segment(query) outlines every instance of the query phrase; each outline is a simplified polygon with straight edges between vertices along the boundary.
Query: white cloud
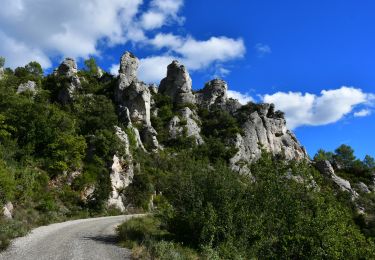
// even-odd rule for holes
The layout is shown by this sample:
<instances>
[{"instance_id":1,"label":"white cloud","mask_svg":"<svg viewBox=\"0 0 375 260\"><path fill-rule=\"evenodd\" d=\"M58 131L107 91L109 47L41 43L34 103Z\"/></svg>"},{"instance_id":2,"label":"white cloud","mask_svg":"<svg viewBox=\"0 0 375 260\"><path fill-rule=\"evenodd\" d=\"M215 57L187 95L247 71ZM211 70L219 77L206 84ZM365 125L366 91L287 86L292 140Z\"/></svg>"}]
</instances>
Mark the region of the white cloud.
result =
<instances>
[{"instance_id":1,"label":"white cloud","mask_svg":"<svg viewBox=\"0 0 375 260\"><path fill-rule=\"evenodd\" d=\"M26 58L22 59L23 56L27 56L30 49L34 53L38 53L36 60L48 67L51 63L48 57L59 55L75 57L86 57L90 55L96 55L100 53L97 47L99 40L105 41L109 44L116 44L123 43L129 40L129 35L137 35L138 40L142 34L134 23L135 18L139 10L142 0L109 0L105 1L91 0L80 1L70 0L59 1L45 0L32 1L22 0L0 0L0 4L3 8L0 9L0 31L9 41L13 41L18 45L27 46L27 48L22 50L17 54L18 58L11 55L14 50L11 46L1 44L1 55L4 55L9 61L15 58L15 61L10 63L13 67L23 65Z\"/></svg>"},{"instance_id":2,"label":"white cloud","mask_svg":"<svg viewBox=\"0 0 375 260\"><path fill-rule=\"evenodd\" d=\"M322 90L319 96L307 93L303 94L299 92L287 92L289 93L280 92L270 95L265 95L262 100L267 103L274 103L277 109L285 112L288 126L293 129L299 126L306 125L324 125L336 122L343 118L347 114L351 113L354 108L358 105L367 103L370 97L370 94L366 94L360 89L342 86L341 88L332 90Z\"/></svg>"},{"instance_id":3,"label":"white cloud","mask_svg":"<svg viewBox=\"0 0 375 260\"><path fill-rule=\"evenodd\" d=\"M112 64L110 68L109 69L110 73L113 75L117 76L119 74L119 70L120 66L119 64Z\"/></svg>"},{"instance_id":4,"label":"white cloud","mask_svg":"<svg viewBox=\"0 0 375 260\"><path fill-rule=\"evenodd\" d=\"M141 15L141 25L144 29L149 30L155 29L159 28L168 23L177 21L178 22L183 22L184 18L177 15L179 11L183 5L183 0L152 0L150 4L150 10Z\"/></svg>"},{"instance_id":5,"label":"white cloud","mask_svg":"<svg viewBox=\"0 0 375 260\"><path fill-rule=\"evenodd\" d=\"M268 45L260 43L259 43L255 45L255 49L259 57L263 57L264 55L272 53L271 47Z\"/></svg>"},{"instance_id":6,"label":"white cloud","mask_svg":"<svg viewBox=\"0 0 375 260\"><path fill-rule=\"evenodd\" d=\"M45 69L52 65L51 58L61 58L61 56L76 58L86 58L90 56L101 56L104 48L124 44L129 42L143 46L153 46L158 52L157 56L143 57L140 74L146 81L157 82L164 76L166 68L161 68L170 57L174 57L182 62L191 70L205 70L211 65L220 65L222 75L229 73L222 63L244 56L245 48L243 40L224 37L212 37L206 40L198 40L191 36L181 35L170 33L157 33L160 28L177 22L181 26L185 18L179 15L185 0L151 0L148 5L143 5L144 0L83 0L79 1L71 0L58 1L48 0L29 1L25 0L0 0L0 6L5 7L0 9L0 55L5 56L7 60L7 65L13 67L22 66L32 60L40 62ZM111 68L111 72L115 73L117 69ZM157 36L151 38L149 34Z\"/></svg>"},{"instance_id":7,"label":"white cloud","mask_svg":"<svg viewBox=\"0 0 375 260\"><path fill-rule=\"evenodd\" d=\"M353 115L356 117L364 117L368 116L372 114L372 111L369 109L363 109L359 111L354 113Z\"/></svg>"},{"instance_id":8,"label":"white cloud","mask_svg":"<svg viewBox=\"0 0 375 260\"><path fill-rule=\"evenodd\" d=\"M176 59L175 57L169 56L155 56L151 57L148 57L140 60L140 67L138 72L138 76L140 80L151 83L159 83L161 79L163 79L166 75L167 71L167 67L172 61Z\"/></svg>"},{"instance_id":9,"label":"white cloud","mask_svg":"<svg viewBox=\"0 0 375 260\"><path fill-rule=\"evenodd\" d=\"M162 33L158 33L154 38L149 40L149 44L150 44L158 49L167 48L175 49L181 47L183 44L183 38L170 33L166 34Z\"/></svg>"},{"instance_id":10,"label":"white cloud","mask_svg":"<svg viewBox=\"0 0 375 260\"><path fill-rule=\"evenodd\" d=\"M167 48L167 52L163 55L155 56L141 60L141 64L147 61L147 65L143 66L143 70L140 74L144 77L143 80L147 82L159 82L165 75L165 69L159 67L162 66L167 65L172 61L171 57L178 60L187 67L190 71L203 70L213 65L218 65L215 74L221 74L216 76L226 76L230 71L222 66L222 63L243 57L246 51L245 44L241 38L235 39L224 37L211 37L210 39L201 41L195 39L190 36L185 38L172 34L158 34L153 38L147 42L158 49ZM148 66L151 64L155 65L156 67ZM169 63L164 63L169 60ZM152 71L145 71L149 69Z\"/></svg>"},{"instance_id":11,"label":"white cloud","mask_svg":"<svg viewBox=\"0 0 375 260\"><path fill-rule=\"evenodd\" d=\"M236 58L244 57L243 56L245 53L245 47L244 43L242 39L235 39L224 37L212 37L205 41L198 41L190 37L182 45L182 46L174 50L176 52L182 56L187 67L193 70L204 68L210 65L214 62L223 62Z\"/></svg>"},{"instance_id":12,"label":"white cloud","mask_svg":"<svg viewBox=\"0 0 375 260\"><path fill-rule=\"evenodd\" d=\"M237 99L240 103L244 105L248 103L248 102L252 102L255 100L247 93L244 94L237 91L232 90L228 90L227 93L228 97L230 98Z\"/></svg>"}]
</instances>

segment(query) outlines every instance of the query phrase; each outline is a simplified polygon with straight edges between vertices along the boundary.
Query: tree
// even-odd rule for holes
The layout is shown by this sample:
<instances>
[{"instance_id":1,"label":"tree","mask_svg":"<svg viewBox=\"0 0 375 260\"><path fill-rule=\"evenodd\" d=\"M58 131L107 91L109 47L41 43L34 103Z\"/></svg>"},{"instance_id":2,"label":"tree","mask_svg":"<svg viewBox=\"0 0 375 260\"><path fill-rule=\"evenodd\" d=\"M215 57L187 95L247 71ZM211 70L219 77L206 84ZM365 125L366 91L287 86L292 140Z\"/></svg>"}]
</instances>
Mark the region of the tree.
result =
<instances>
[{"instance_id":1,"label":"tree","mask_svg":"<svg viewBox=\"0 0 375 260\"><path fill-rule=\"evenodd\" d=\"M370 169L375 168L375 159L372 157L368 155L366 155L363 161L364 165Z\"/></svg>"},{"instance_id":2,"label":"tree","mask_svg":"<svg viewBox=\"0 0 375 260\"><path fill-rule=\"evenodd\" d=\"M84 61L87 71L91 74L89 75L96 76L98 73L98 66L95 59L92 57Z\"/></svg>"},{"instance_id":3,"label":"tree","mask_svg":"<svg viewBox=\"0 0 375 260\"><path fill-rule=\"evenodd\" d=\"M43 75L43 70L41 66L38 62L34 61L29 63L25 66L26 71L27 71L31 74L36 77L42 77Z\"/></svg>"},{"instance_id":4,"label":"tree","mask_svg":"<svg viewBox=\"0 0 375 260\"><path fill-rule=\"evenodd\" d=\"M314 157L314 161L321 161L325 160L332 161L333 155L333 153L331 152L326 152L325 150L321 149L319 149L315 155Z\"/></svg>"},{"instance_id":5,"label":"tree","mask_svg":"<svg viewBox=\"0 0 375 260\"><path fill-rule=\"evenodd\" d=\"M343 168L348 169L351 167L356 158L354 154L354 151L350 146L343 144L335 150L335 152L334 159L339 162L342 166Z\"/></svg>"}]
</instances>

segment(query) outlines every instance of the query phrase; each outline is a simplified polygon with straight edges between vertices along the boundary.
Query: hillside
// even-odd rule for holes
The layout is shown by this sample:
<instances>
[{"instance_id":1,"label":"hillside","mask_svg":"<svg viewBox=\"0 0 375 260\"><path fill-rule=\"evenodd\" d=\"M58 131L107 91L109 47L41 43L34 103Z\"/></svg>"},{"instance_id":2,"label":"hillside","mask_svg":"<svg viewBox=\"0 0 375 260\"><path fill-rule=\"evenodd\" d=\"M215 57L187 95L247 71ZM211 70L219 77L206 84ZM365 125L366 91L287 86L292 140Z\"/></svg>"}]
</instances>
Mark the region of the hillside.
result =
<instances>
[{"instance_id":1,"label":"hillside","mask_svg":"<svg viewBox=\"0 0 375 260\"><path fill-rule=\"evenodd\" d=\"M13 71L0 65L0 205L4 212L0 228L0 247L7 247L10 238L24 234L32 227L66 219L136 212L153 212L153 216L137 222L135 226L145 226L144 230L136 230L132 223L120 227L119 234L126 245L140 250L144 257L167 258L161 252L196 255L202 258L243 259L254 257L277 258L373 258L375 230L374 161L370 156L363 162L356 159L349 147L340 147L333 153L321 151L312 160L294 134L287 129L283 111L275 111L274 105L250 103L243 105L227 96L228 84L220 79L211 80L201 89L193 88L191 78L186 68L175 60L167 67L167 74L159 86L146 84L137 78L138 60L130 51L121 56L119 76L110 75L97 66L94 59L85 60L86 68L78 71L76 61L66 58L53 73L45 76L40 65L34 61Z\"/></svg>"}]
</instances>

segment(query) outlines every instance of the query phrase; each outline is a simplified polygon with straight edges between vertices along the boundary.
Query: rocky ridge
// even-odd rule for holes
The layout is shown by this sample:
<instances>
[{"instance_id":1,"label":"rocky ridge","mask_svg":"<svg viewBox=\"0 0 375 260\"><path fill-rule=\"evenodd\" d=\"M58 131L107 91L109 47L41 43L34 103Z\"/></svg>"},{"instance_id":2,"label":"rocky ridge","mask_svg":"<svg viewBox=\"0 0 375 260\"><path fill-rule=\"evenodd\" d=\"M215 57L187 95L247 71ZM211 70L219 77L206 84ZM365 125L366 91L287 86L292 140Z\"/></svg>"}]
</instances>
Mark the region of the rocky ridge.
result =
<instances>
[{"instance_id":1,"label":"rocky ridge","mask_svg":"<svg viewBox=\"0 0 375 260\"><path fill-rule=\"evenodd\" d=\"M114 91L114 99L120 122L125 128L114 126L116 134L119 140L125 147L124 153L114 154L110 176L112 192L106 205L115 207L123 211L127 210L122 191L131 183L134 172L133 161L130 146L130 138L134 139L136 147L146 152L157 152L164 149L158 139L158 133L152 125L151 116L158 116L158 110L155 106L155 99L158 94L169 97L177 110L166 126L166 130L171 140L181 137L192 137L197 145L201 145L205 143L201 128L202 123L198 113L198 109L205 109L210 110L221 109L236 117L240 113L247 115L241 119L241 132L226 142L236 148L237 152L230 160L230 164L233 170L243 174L249 174L248 164L260 158L262 151L264 150L288 160L299 160L308 159L308 155L291 131L287 129L285 120L282 113L277 110L275 113L273 104L250 104L243 106L236 100L229 98L227 94L228 86L224 80L216 79L209 82L199 91L193 91L191 78L186 68L177 61L173 61L168 67L166 77L162 79L159 86L146 84L137 78L137 72L139 65L139 59L129 52L125 52L120 61L119 75ZM73 102L75 93L81 88L81 80L78 75L77 64L73 59L66 58L54 72L55 77L62 77L66 83L58 95L58 100L63 104ZM88 193L87 198L94 192L95 187L88 187ZM132 133L131 138L128 133Z\"/></svg>"}]
</instances>

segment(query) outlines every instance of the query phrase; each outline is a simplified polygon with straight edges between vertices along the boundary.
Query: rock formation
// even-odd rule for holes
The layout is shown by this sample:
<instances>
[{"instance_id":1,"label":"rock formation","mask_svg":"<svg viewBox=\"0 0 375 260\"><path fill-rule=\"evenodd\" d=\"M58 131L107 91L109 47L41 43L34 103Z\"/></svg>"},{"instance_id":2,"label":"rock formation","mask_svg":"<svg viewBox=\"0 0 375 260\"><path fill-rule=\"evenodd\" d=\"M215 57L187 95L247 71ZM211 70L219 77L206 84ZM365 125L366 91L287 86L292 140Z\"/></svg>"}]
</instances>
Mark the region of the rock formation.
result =
<instances>
[{"instance_id":1,"label":"rock formation","mask_svg":"<svg viewBox=\"0 0 375 260\"><path fill-rule=\"evenodd\" d=\"M0 67L0 80L4 77L5 71L4 73L4 68L2 67Z\"/></svg>"},{"instance_id":2,"label":"rock formation","mask_svg":"<svg viewBox=\"0 0 375 260\"><path fill-rule=\"evenodd\" d=\"M132 158L130 151L130 143L128 135L119 127L116 126L115 128L117 136L123 145L124 147L123 156L115 155L113 157L113 162L111 168L110 178L112 189L110 196L107 203L108 206L112 206L118 209L122 212L126 210L124 203L124 196L122 192L132 181L134 173Z\"/></svg>"},{"instance_id":3,"label":"rock formation","mask_svg":"<svg viewBox=\"0 0 375 260\"><path fill-rule=\"evenodd\" d=\"M188 137L192 137L196 140L196 144L200 145L204 143L203 139L200 134L201 130L201 129L198 124L199 120L199 119L195 112L190 109L191 108L185 107L179 111L179 116L174 116L169 123L168 129L169 133L171 139L175 139L182 136Z\"/></svg>"},{"instance_id":4,"label":"rock formation","mask_svg":"<svg viewBox=\"0 0 375 260\"><path fill-rule=\"evenodd\" d=\"M10 202L6 203L3 207L3 214L4 218L8 219L12 219L13 217L13 210L14 208L12 203Z\"/></svg>"},{"instance_id":5,"label":"rock formation","mask_svg":"<svg viewBox=\"0 0 375 260\"><path fill-rule=\"evenodd\" d=\"M65 84L62 88L58 94L58 99L62 104L66 104L72 102L74 98L74 95L77 90L81 88L81 82L77 74L78 70L77 69L77 65L74 59L70 58L66 58L60 65L57 70L54 71L54 75L60 77L64 78L66 80Z\"/></svg>"},{"instance_id":6,"label":"rock formation","mask_svg":"<svg viewBox=\"0 0 375 260\"><path fill-rule=\"evenodd\" d=\"M216 105L223 108L226 104L227 100L227 93L228 87L226 82L220 79L215 79L205 84L207 85L200 91L196 93L196 96L197 102L200 106L205 108L209 108L213 105Z\"/></svg>"},{"instance_id":7,"label":"rock formation","mask_svg":"<svg viewBox=\"0 0 375 260\"><path fill-rule=\"evenodd\" d=\"M260 158L262 150L268 151L274 155L283 157L287 160L297 160L308 159L308 156L303 146L298 141L294 134L287 129L285 120L279 112L274 112L274 107L270 104L258 104L260 105L255 105L256 109L249 109L245 111L246 116L242 125L243 134L242 136L238 134L234 144L238 151L235 156L231 160L232 169L240 170L240 165L244 162L253 162Z\"/></svg>"},{"instance_id":8,"label":"rock formation","mask_svg":"<svg viewBox=\"0 0 375 260\"><path fill-rule=\"evenodd\" d=\"M174 61L167 67L167 77L162 80L159 87L159 93L166 95L171 97L174 103L183 104L189 104L187 103L194 104L195 102L195 97L192 91L192 81L188 72L185 67L186 66L181 65L178 61Z\"/></svg>"},{"instance_id":9,"label":"rock formation","mask_svg":"<svg viewBox=\"0 0 375 260\"><path fill-rule=\"evenodd\" d=\"M148 86L144 83L139 81L136 76L139 64L139 60L135 56L129 52L126 52L121 59L119 74L119 81L116 89L115 90L115 99L119 106L122 111L125 107L129 110L131 119L135 123L139 123L143 124L150 125L151 94Z\"/></svg>"},{"instance_id":10,"label":"rock formation","mask_svg":"<svg viewBox=\"0 0 375 260\"><path fill-rule=\"evenodd\" d=\"M28 82L20 84L17 89L17 93L19 94L27 91L32 92L30 93L35 94L36 92L36 83L33 81L28 81Z\"/></svg>"},{"instance_id":11,"label":"rock formation","mask_svg":"<svg viewBox=\"0 0 375 260\"><path fill-rule=\"evenodd\" d=\"M324 161L319 161L315 163L315 166L319 171L322 174L333 181L342 191L345 191L350 193L352 197L352 200L354 200L359 196L357 192L353 189L352 188L350 182L336 175L334 170L331 164L328 160L322 160Z\"/></svg>"}]
</instances>

